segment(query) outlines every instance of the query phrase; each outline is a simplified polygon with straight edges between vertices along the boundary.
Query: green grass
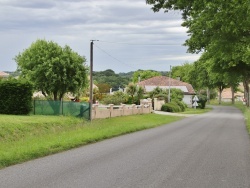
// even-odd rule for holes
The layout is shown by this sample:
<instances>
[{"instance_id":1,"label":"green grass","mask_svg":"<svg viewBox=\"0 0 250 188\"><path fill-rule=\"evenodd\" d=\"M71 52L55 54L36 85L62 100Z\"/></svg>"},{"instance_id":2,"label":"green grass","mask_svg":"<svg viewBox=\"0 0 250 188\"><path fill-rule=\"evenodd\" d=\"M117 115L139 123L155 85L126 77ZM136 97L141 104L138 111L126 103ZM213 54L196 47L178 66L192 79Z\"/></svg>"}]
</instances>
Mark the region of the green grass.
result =
<instances>
[{"instance_id":1,"label":"green grass","mask_svg":"<svg viewBox=\"0 0 250 188\"><path fill-rule=\"evenodd\" d=\"M72 117L56 116L24 116L0 115L0 169L8 166L44 156L80 146L116 136L141 130L158 126L179 120L182 117L169 116L165 116L154 114L148 114L146 115L141 115L120 117L108 119L96 120L92 121L92 123L84 121L81 119Z\"/></svg>"},{"instance_id":2,"label":"green grass","mask_svg":"<svg viewBox=\"0 0 250 188\"><path fill-rule=\"evenodd\" d=\"M212 108L210 107L206 107L205 109L195 108L197 109L191 108L186 108L184 112L180 112L180 114L200 114L208 112L212 110Z\"/></svg>"}]
</instances>

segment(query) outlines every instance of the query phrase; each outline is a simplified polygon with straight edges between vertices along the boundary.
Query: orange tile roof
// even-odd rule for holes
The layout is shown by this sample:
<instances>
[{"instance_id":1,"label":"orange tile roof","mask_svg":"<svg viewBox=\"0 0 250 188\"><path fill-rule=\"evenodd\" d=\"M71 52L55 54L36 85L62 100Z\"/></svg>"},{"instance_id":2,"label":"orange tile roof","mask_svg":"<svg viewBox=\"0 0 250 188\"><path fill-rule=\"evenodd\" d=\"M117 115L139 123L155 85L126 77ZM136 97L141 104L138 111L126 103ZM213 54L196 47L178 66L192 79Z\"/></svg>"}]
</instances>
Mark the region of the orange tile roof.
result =
<instances>
[{"instance_id":1,"label":"orange tile roof","mask_svg":"<svg viewBox=\"0 0 250 188\"><path fill-rule=\"evenodd\" d=\"M187 90L188 90L187 94L195 94L195 92L191 84L174 79L164 76L155 76L157 77L153 77L143 81L139 82L138 85L143 86L141 87L145 88L145 86L169 86L169 78L170 80L170 85L171 87L178 86L186 86Z\"/></svg>"}]
</instances>

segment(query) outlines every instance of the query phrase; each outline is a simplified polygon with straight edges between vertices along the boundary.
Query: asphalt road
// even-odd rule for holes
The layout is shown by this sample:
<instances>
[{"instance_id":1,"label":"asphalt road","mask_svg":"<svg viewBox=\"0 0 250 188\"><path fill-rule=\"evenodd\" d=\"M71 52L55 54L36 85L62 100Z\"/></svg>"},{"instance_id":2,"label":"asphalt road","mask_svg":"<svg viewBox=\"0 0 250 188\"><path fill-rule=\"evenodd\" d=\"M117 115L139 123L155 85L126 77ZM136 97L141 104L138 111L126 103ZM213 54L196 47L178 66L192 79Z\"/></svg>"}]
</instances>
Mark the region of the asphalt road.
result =
<instances>
[{"instance_id":1,"label":"asphalt road","mask_svg":"<svg viewBox=\"0 0 250 188\"><path fill-rule=\"evenodd\" d=\"M190 117L174 123L151 129L107 140L99 143L93 144L69 151L17 165L0 170L0 188L43 188L47 187L52 188L73 188L77 187L86 188L182 188L250 188L250 139L244 124L244 118L240 111L232 107L216 107L213 111L206 114Z\"/></svg>"}]
</instances>

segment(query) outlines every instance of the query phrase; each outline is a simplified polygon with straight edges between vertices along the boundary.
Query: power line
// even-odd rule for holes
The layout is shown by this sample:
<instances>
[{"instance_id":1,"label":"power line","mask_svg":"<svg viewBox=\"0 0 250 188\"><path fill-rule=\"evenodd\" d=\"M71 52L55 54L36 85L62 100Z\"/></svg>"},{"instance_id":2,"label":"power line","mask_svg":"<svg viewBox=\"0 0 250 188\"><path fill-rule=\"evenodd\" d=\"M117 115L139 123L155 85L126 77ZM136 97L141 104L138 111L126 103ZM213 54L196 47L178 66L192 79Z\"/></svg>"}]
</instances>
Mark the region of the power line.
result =
<instances>
[{"instance_id":1,"label":"power line","mask_svg":"<svg viewBox=\"0 0 250 188\"><path fill-rule=\"evenodd\" d=\"M123 64L132 68L136 69L136 68L125 63L113 56L101 48L95 44L94 46L96 47L104 53L106 54L115 60Z\"/></svg>"},{"instance_id":2,"label":"power line","mask_svg":"<svg viewBox=\"0 0 250 188\"><path fill-rule=\"evenodd\" d=\"M115 42L105 41L99 40L99 42L114 44L127 45L143 46L182 46L182 44L163 44L151 43L145 44L147 43L142 44L144 43L133 43L119 42Z\"/></svg>"}]
</instances>

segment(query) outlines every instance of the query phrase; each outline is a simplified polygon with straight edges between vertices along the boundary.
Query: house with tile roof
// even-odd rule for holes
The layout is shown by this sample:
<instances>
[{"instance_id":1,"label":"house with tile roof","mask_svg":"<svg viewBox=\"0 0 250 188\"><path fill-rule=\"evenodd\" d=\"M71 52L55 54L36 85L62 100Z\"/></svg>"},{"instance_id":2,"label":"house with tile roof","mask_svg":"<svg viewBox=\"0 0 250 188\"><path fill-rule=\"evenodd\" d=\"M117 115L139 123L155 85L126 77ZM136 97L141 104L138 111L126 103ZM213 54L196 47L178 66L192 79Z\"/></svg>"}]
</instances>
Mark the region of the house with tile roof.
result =
<instances>
[{"instance_id":1,"label":"house with tile roof","mask_svg":"<svg viewBox=\"0 0 250 188\"><path fill-rule=\"evenodd\" d=\"M0 78L5 78L9 77L9 74L2 71L0 71Z\"/></svg>"},{"instance_id":2,"label":"house with tile roof","mask_svg":"<svg viewBox=\"0 0 250 188\"><path fill-rule=\"evenodd\" d=\"M150 92L151 91L157 87L164 89L174 88L182 90L184 95L183 102L184 102L188 105L192 105L192 96L195 95L195 92L191 84L175 79L164 76L156 76L140 82L137 84L142 87L143 87L146 92Z\"/></svg>"}]
</instances>

